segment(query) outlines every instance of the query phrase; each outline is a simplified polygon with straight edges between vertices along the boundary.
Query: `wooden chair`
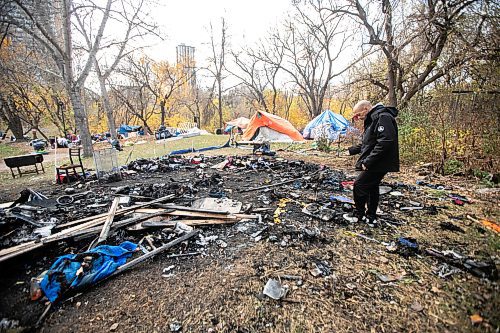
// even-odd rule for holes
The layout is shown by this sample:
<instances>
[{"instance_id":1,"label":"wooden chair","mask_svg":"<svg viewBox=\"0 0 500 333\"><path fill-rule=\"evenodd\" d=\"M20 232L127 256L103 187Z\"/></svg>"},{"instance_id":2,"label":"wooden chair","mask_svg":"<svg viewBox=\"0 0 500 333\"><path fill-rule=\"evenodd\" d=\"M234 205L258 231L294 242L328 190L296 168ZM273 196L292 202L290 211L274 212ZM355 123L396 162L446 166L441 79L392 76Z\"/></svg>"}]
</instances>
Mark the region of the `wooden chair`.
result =
<instances>
[{"instance_id":1,"label":"wooden chair","mask_svg":"<svg viewBox=\"0 0 500 333\"><path fill-rule=\"evenodd\" d=\"M67 183L70 183L70 177L75 176L76 178L80 178L80 176L76 169L81 169L81 172L84 179L86 178L85 172L81 158L81 148L69 148L69 153L70 165L62 165L56 168L57 179L57 183L61 184L62 182L61 176L65 174L65 179ZM75 163L74 158L76 159L77 156L79 163Z\"/></svg>"}]
</instances>

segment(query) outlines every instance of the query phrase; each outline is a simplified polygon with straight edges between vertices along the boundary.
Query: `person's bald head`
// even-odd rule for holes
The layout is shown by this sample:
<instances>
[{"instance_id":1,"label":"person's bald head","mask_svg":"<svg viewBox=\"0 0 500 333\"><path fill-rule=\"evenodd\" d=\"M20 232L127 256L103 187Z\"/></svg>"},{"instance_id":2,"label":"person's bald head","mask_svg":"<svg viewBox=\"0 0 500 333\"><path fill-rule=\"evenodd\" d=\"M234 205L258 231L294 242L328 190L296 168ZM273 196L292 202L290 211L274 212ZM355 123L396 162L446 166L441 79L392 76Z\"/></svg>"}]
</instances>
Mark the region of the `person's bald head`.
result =
<instances>
[{"instance_id":1,"label":"person's bald head","mask_svg":"<svg viewBox=\"0 0 500 333\"><path fill-rule=\"evenodd\" d=\"M372 109L372 105L369 101L365 100L359 100L361 101L357 102L353 109L353 118L356 119L364 120L369 111Z\"/></svg>"}]
</instances>

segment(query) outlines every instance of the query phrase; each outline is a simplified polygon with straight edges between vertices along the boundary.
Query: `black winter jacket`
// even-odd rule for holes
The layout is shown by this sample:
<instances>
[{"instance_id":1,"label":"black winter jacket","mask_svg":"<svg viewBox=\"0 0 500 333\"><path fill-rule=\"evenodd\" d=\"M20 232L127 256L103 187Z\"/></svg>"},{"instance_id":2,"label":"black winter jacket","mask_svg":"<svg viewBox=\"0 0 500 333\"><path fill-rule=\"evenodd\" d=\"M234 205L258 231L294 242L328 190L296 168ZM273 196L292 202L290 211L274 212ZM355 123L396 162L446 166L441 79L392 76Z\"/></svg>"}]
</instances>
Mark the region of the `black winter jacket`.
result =
<instances>
[{"instance_id":1,"label":"black winter jacket","mask_svg":"<svg viewBox=\"0 0 500 333\"><path fill-rule=\"evenodd\" d=\"M355 166L357 170L362 170L362 164L364 164L368 171L381 172L395 172L399 171L400 164L399 159L398 130L395 118L399 111L393 107L386 107L380 104L372 108L367 115L364 122L364 130L362 142L361 144L349 148L349 155L361 154Z\"/></svg>"}]
</instances>

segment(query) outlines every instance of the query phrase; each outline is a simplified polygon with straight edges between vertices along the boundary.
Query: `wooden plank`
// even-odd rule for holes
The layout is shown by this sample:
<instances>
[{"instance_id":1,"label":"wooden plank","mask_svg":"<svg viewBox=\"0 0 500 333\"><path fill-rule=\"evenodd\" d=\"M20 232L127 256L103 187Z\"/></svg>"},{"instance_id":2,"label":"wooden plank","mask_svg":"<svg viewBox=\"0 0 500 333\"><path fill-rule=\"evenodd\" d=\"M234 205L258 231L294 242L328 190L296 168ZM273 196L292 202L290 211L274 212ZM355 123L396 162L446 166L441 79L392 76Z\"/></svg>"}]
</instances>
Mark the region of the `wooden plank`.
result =
<instances>
[{"instance_id":1,"label":"wooden plank","mask_svg":"<svg viewBox=\"0 0 500 333\"><path fill-rule=\"evenodd\" d=\"M0 204L0 208L5 209L10 207L14 202L7 202Z\"/></svg>"},{"instance_id":2,"label":"wooden plank","mask_svg":"<svg viewBox=\"0 0 500 333\"><path fill-rule=\"evenodd\" d=\"M52 242L65 239L86 233L86 229L92 228L98 226L105 221L105 218L100 218L95 220L80 224L63 230L50 236L43 238L36 242L32 241L17 245L7 249L0 250L0 263L14 257L31 251ZM155 200L151 202L135 206L129 207L126 209L127 211L138 206L145 207L153 203L171 199L176 195L170 195Z\"/></svg>"},{"instance_id":3,"label":"wooden plank","mask_svg":"<svg viewBox=\"0 0 500 333\"><path fill-rule=\"evenodd\" d=\"M16 251L14 251L5 255L0 256L0 262L7 260L22 254L27 253L33 250L44 246L44 244L42 243L35 243L33 244L25 247Z\"/></svg>"},{"instance_id":4,"label":"wooden plank","mask_svg":"<svg viewBox=\"0 0 500 333\"><path fill-rule=\"evenodd\" d=\"M260 219L261 217L261 215L257 214L234 214L235 217L239 219Z\"/></svg>"},{"instance_id":5,"label":"wooden plank","mask_svg":"<svg viewBox=\"0 0 500 333\"><path fill-rule=\"evenodd\" d=\"M232 224L238 222L237 220L232 220L212 219L188 219L184 220L177 220L174 222L180 222L185 224L189 226L199 226L207 225L228 224ZM175 221L170 221L173 222Z\"/></svg>"},{"instance_id":6,"label":"wooden plank","mask_svg":"<svg viewBox=\"0 0 500 333\"><path fill-rule=\"evenodd\" d=\"M162 208L167 209L173 209L178 210L196 212L207 213L218 214L227 215L230 213L227 211L215 210L211 209L197 208L182 206L167 204L154 204L153 206Z\"/></svg>"},{"instance_id":7,"label":"wooden plank","mask_svg":"<svg viewBox=\"0 0 500 333\"><path fill-rule=\"evenodd\" d=\"M148 202L121 209L117 211L115 215L118 216L132 211L139 208L146 207L153 204L162 202L171 199L175 198L175 195L170 195ZM102 219L103 222L108 214L107 212L101 214L88 217L77 220L56 226L58 228L62 228L81 223L86 222L92 221L98 219Z\"/></svg>"},{"instance_id":8,"label":"wooden plank","mask_svg":"<svg viewBox=\"0 0 500 333\"><path fill-rule=\"evenodd\" d=\"M156 213L154 214L146 214L141 216L135 217L121 221L114 222L111 228L113 230L118 229L129 225L159 216L163 216L163 213ZM91 236L100 232L101 228L100 226L96 226L98 227L89 228L73 234L71 237L78 237L82 239Z\"/></svg>"},{"instance_id":9,"label":"wooden plank","mask_svg":"<svg viewBox=\"0 0 500 333\"><path fill-rule=\"evenodd\" d=\"M115 216L116 211L118 207L120 201L119 197L118 199L116 196L113 202L108 215L104 224L98 240L97 243L100 243L106 240L108 236L111 224L112 224Z\"/></svg>"},{"instance_id":10,"label":"wooden plank","mask_svg":"<svg viewBox=\"0 0 500 333\"><path fill-rule=\"evenodd\" d=\"M172 216L195 217L211 219L220 219L237 220L238 218L235 214L228 215L216 214L210 213L196 212L184 211L180 210L168 211L164 210L164 215ZM156 209L141 208L136 210L137 213L154 213L159 212L162 210Z\"/></svg>"},{"instance_id":11,"label":"wooden plank","mask_svg":"<svg viewBox=\"0 0 500 333\"><path fill-rule=\"evenodd\" d=\"M109 211L105 221L102 228L101 232L96 242L92 242L88 249L89 250L93 249L93 248L102 243L105 242L109 234L110 228L115 216L120 201L120 197L115 197Z\"/></svg>"},{"instance_id":12,"label":"wooden plank","mask_svg":"<svg viewBox=\"0 0 500 333\"><path fill-rule=\"evenodd\" d=\"M216 224L232 224L238 222L234 220L211 219L186 219L184 220L179 220L160 222L142 222L141 224L144 228L165 227L175 227L176 222L179 222L189 226L215 225Z\"/></svg>"},{"instance_id":13,"label":"wooden plank","mask_svg":"<svg viewBox=\"0 0 500 333\"><path fill-rule=\"evenodd\" d=\"M1 257L12 252L20 251L24 249L34 245L37 242L33 241L31 241L24 243L20 244L7 248L0 250L0 257Z\"/></svg>"}]
</instances>

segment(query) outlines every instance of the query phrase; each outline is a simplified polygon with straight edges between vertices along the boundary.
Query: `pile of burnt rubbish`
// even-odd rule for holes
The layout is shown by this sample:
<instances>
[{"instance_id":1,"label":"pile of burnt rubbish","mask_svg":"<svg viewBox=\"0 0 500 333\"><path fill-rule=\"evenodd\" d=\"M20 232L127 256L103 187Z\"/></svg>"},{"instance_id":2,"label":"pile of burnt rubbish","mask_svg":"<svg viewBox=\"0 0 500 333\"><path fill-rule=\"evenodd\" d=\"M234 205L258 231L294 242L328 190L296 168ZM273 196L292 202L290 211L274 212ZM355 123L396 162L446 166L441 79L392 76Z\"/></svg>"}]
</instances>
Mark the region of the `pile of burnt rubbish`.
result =
<instances>
[{"instance_id":1,"label":"pile of burnt rubbish","mask_svg":"<svg viewBox=\"0 0 500 333\"><path fill-rule=\"evenodd\" d=\"M268 158L252 156L221 156L209 157L201 155L194 157L167 156L155 159L138 159L121 168L123 181L105 184L93 181L69 185L63 189L59 187L50 193L42 193L27 188L15 202L2 205L0 209L0 264L55 244L62 250L70 244L79 244L71 248L85 250L64 255L55 260L43 275L34 278L36 286L32 290L32 299L46 297L52 302L57 302L76 291L124 271L164 251L175 249L177 256L207 254L211 246L226 250L229 245L228 239L237 234L244 235L247 242L267 241L281 248L318 242L328 242L323 231L333 228L340 228L356 237L379 244L390 252L396 252L405 257L419 255L431 256L441 263L435 273L444 278L459 271L468 271L477 276L494 279L498 276L494 262L480 261L451 250L420 244L416 239L394 236L396 229L406 222L405 216L416 214L435 215L449 201L471 204L471 200L450 192L444 192L434 197L426 196L425 203L417 200L429 184L384 183L380 188L381 200L380 222L374 226L361 225L354 233L344 214L353 211L352 190L355 176L322 165L279 158ZM440 227L460 233L460 228L450 221ZM386 231L378 235L384 238L377 239L370 230ZM72 279L61 282L62 276Z\"/></svg>"}]
</instances>

